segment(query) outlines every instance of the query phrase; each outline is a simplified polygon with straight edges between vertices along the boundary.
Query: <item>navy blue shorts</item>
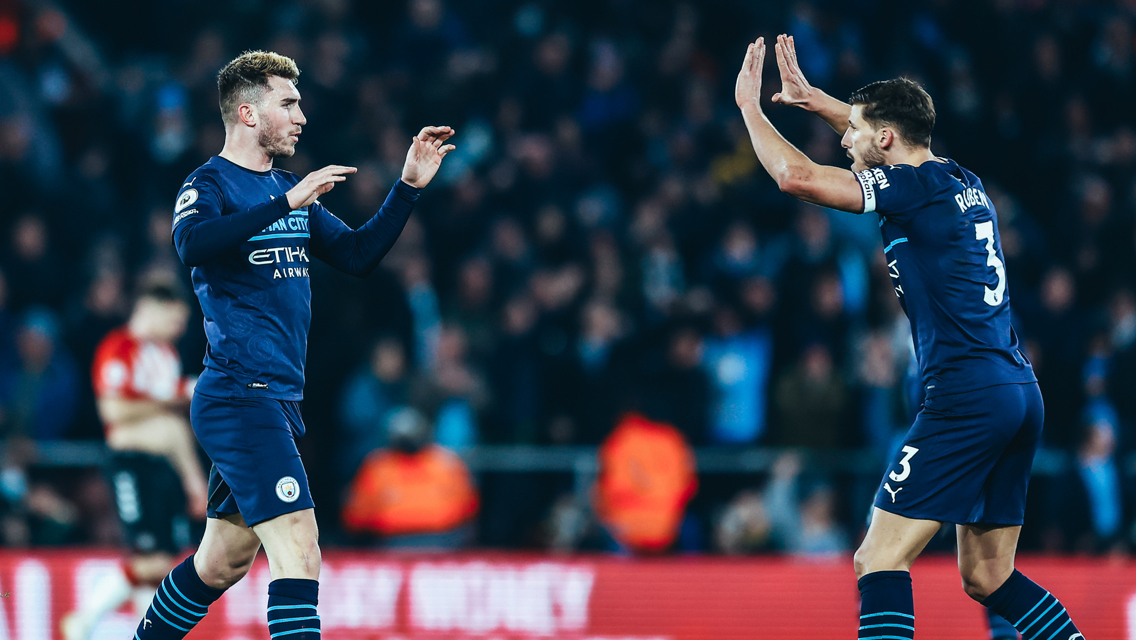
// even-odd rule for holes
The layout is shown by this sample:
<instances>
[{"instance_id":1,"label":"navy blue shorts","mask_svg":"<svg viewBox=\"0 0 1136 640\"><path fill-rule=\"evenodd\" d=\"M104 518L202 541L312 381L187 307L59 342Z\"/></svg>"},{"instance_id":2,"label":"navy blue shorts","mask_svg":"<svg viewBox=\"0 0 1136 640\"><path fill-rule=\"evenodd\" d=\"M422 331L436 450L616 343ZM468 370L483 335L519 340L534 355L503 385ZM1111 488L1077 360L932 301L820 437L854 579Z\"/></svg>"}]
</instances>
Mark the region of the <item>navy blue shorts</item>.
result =
<instances>
[{"instance_id":1,"label":"navy blue shorts","mask_svg":"<svg viewBox=\"0 0 1136 640\"><path fill-rule=\"evenodd\" d=\"M314 507L306 474L295 442L305 433L298 402L264 398L218 398L195 392L191 403L190 416L194 433L213 464L210 474L208 516L215 518L225 514L239 513L249 527L284 514Z\"/></svg>"},{"instance_id":2,"label":"navy blue shorts","mask_svg":"<svg viewBox=\"0 0 1136 640\"><path fill-rule=\"evenodd\" d=\"M928 398L903 442L880 486L874 504L880 509L910 518L962 524L1019 525L1023 524L1027 489L1034 456L1040 442L1044 413L1042 397L1037 383L999 385L973 391Z\"/></svg>"}]
</instances>

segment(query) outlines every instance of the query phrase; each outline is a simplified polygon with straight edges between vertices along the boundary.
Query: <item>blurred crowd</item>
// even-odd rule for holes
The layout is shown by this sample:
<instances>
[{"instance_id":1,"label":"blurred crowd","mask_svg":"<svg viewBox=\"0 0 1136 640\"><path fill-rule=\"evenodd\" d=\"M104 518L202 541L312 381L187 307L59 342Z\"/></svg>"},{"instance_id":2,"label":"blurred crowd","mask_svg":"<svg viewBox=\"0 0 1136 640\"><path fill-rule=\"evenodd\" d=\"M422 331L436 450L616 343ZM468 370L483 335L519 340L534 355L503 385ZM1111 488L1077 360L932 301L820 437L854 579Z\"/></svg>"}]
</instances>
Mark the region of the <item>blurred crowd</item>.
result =
<instances>
[{"instance_id":1,"label":"blurred crowd","mask_svg":"<svg viewBox=\"0 0 1136 640\"><path fill-rule=\"evenodd\" d=\"M304 412L309 435L301 447L328 541L366 543L357 518L338 526L348 487L370 453L393 446L388 435L422 421L417 433L450 451L481 444L600 445L628 410L673 427L690 447L804 447L779 459L768 477L732 473L701 478L672 544L686 551L830 553L847 551L860 531L885 460L917 409L909 331L892 291L874 220L799 203L780 193L758 164L731 95L747 41L784 32L794 35L803 70L812 84L839 98L874 80L904 75L922 82L937 103L933 149L977 173L997 208L1016 323L1041 382L1046 404L1045 444L1064 463L1034 480L1023 549L1123 553L1134 541L1131 458L1136 449L1136 131L1129 107L1136 101L1136 3L1121 1L1046 0L795 2L596 0L364 1L338 0L189 0L101 3L0 1L0 190L7 202L0 224L0 433L7 443L0 478L0 535L7 544L109 543L116 536L111 501L97 470L40 468L32 442L100 438L88 371L96 343L126 318L134 291L154 281L189 285L170 241L173 200L184 177L223 146L214 74L240 51L263 47L295 58L308 122L296 154L278 165L301 175L330 163L359 166L359 172L320 200L353 227L370 218L398 177L410 136L427 123L453 125L458 147L420 200L403 236L375 275L358 281L317 263L312 266L313 311ZM460 520L459 544L568 550L618 547L573 490L571 474L479 473ZM771 105L768 115L793 143L818 162L846 166L838 135L804 112ZM855 480L811 468L809 451L869 452L881 462L870 478ZM199 314L180 347L187 371L200 370L204 341ZM776 69L769 63L764 91L777 92Z\"/></svg>"}]
</instances>

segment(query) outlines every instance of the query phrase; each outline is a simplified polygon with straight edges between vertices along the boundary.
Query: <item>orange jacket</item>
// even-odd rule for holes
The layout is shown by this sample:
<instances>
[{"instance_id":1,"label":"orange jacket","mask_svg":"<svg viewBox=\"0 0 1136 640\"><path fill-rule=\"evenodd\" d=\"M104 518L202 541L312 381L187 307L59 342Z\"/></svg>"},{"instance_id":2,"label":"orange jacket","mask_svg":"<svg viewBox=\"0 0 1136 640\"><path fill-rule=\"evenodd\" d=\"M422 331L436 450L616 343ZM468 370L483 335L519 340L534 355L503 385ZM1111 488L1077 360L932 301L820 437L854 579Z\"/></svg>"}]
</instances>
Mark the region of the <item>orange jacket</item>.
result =
<instances>
[{"instance_id":1,"label":"orange jacket","mask_svg":"<svg viewBox=\"0 0 1136 640\"><path fill-rule=\"evenodd\" d=\"M599 454L599 475L596 494L596 510L600 519L619 542L636 550L652 552L665 550L675 541L687 504L696 492L697 482L693 452L679 431L670 425L654 422L635 414L626 414L601 447Z\"/></svg>"},{"instance_id":2,"label":"orange jacket","mask_svg":"<svg viewBox=\"0 0 1136 640\"><path fill-rule=\"evenodd\" d=\"M466 466L456 454L440 446L432 445L413 455L387 450L378 450L367 457L354 480L342 516L345 527L352 531L391 535L444 532L452 529L470 520L478 511L479 499Z\"/></svg>"}]
</instances>

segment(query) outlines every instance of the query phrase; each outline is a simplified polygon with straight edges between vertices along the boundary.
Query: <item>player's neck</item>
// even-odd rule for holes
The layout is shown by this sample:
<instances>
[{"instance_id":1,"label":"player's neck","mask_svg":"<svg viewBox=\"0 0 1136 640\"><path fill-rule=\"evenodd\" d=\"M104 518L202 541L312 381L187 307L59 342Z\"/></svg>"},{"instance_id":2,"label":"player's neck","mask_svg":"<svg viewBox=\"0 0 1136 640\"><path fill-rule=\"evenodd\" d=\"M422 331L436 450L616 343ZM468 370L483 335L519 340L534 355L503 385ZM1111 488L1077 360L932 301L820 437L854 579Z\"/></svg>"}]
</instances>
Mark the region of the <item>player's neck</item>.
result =
<instances>
[{"instance_id":1,"label":"player's neck","mask_svg":"<svg viewBox=\"0 0 1136 640\"><path fill-rule=\"evenodd\" d=\"M255 171L270 171L273 167L273 158L269 156L255 139L247 139L247 136L238 136L231 132L227 132L225 145L219 156L243 168Z\"/></svg>"},{"instance_id":2,"label":"player's neck","mask_svg":"<svg viewBox=\"0 0 1136 640\"><path fill-rule=\"evenodd\" d=\"M929 147L922 147L914 148L904 147L893 153L887 164L898 164L915 166L919 166L925 162L929 161L936 160L936 157Z\"/></svg>"}]
</instances>

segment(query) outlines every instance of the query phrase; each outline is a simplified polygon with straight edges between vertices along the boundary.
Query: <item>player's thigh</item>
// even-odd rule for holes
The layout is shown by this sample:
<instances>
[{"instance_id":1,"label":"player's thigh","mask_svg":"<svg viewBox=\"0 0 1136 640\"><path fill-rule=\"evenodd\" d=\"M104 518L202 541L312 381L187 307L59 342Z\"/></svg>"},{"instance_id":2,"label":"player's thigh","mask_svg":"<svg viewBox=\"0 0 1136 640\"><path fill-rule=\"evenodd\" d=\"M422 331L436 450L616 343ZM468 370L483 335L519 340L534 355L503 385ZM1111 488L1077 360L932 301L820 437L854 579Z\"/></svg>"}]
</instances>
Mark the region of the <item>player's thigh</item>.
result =
<instances>
[{"instance_id":1,"label":"player's thigh","mask_svg":"<svg viewBox=\"0 0 1136 640\"><path fill-rule=\"evenodd\" d=\"M194 558L194 565L199 575L207 585L217 588L225 588L243 577L250 567L261 545L260 540L255 531L247 526L240 514L225 514L220 517L208 519L202 541Z\"/></svg>"},{"instance_id":2,"label":"player's thigh","mask_svg":"<svg viewBox=\"0 0 1136 640\"><path fill-rule=\"evenodd\" d=\"M858 577L878 571L908 571L915 560L941 527L941 522L929 520L914 519L888 512L878 508L873 508L872 519L864 540L855 555L855 566Z\"/></svg>"},{"instance_id":3,"label":"player's thigh","mask_svg":"<svg viewBox=\"0 0 1136 640\"><path fill-rule=\"evenodd\" d=\"M318 528L314 514L311 508L284 514L254 525L253 528L263 544L268 557L273 578L300 578L317 579L320 567L320 553L318 545Z\"/></svg>"},{"instance_id":4,"label":"player's thigh","mask_svg":"<svg viewBox=\"0 0 1136 640\"><path fill-rule=\"evenodd\" d=\"M1002 585L1014 571L1014 560L1021 529L1021 525L1003 526L990 526L973 524L957 525L956 530L958 545L958 562L964 588L972 597L981 600Z\"/></svg>"}]
</instances>

